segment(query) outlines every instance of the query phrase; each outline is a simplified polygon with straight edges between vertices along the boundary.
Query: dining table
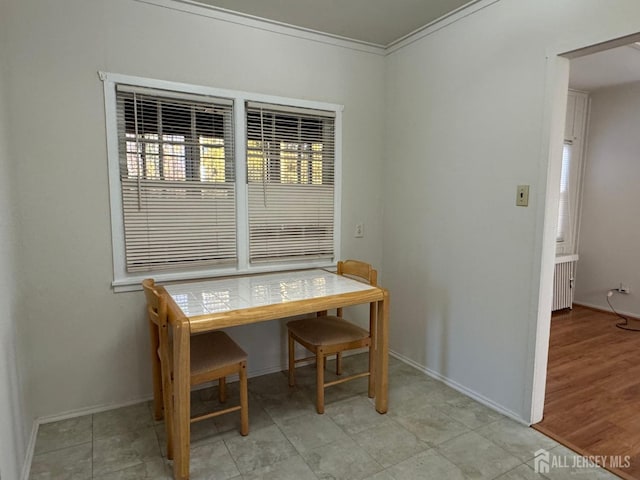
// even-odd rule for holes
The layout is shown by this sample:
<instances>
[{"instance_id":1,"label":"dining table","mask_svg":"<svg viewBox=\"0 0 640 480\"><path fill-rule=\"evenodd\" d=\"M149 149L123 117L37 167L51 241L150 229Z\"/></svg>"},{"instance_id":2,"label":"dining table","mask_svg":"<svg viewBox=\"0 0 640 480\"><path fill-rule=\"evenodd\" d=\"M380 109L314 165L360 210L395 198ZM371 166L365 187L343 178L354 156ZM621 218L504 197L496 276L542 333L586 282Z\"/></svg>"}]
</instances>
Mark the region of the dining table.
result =
<instances>
[{"instance_id":1,"label":"dining table","mask_svg":"<svg viewBox=\"0 0 640 480\"><path fill-rule=\"evenodd\" d=\"M175 480L189 480L190 450L190 335L219 329L315 313L360 304L374 304L376 308L376 338L374 363L375 409L380 414L386 413L388 408L388 355L389 295L388 291L324 269L302 270L252 274L167 284L161 288L167 293L167 305L173 340L173 413L174 463L173 467Z\"/></svg>"}]
</instances>

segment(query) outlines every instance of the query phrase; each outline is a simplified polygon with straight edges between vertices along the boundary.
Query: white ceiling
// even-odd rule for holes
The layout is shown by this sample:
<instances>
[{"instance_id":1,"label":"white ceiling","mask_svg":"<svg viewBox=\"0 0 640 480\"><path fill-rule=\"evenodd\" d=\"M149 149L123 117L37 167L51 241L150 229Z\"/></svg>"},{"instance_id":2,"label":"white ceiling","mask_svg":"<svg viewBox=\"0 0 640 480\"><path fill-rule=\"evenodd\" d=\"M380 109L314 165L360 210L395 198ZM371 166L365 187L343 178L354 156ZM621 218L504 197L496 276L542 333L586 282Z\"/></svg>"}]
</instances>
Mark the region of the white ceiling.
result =
<instances>
[{"instance_id":1,"label":"white ceiling","mask_svg":"<svg viewBox=\"0 0 640 480\"><path fill-rule=\"evenodd\" d=\"M578 90L591 91L606 87L640 81L640 49L630 46L620 47L589 55L572 59L570 65L570 87Z\"/></svg>"},{"instance_id":2,"label":"white ceiling","mask_svg":"<svg viewBox=\"0 0 640 480\"><path fill-rule=\"evenodd\" d=\"M201 3L305 28L378 45L385 46L421 27L458 9L464 5L478 1L462 0L197 0Z\"/></svg>"}]
</instances>

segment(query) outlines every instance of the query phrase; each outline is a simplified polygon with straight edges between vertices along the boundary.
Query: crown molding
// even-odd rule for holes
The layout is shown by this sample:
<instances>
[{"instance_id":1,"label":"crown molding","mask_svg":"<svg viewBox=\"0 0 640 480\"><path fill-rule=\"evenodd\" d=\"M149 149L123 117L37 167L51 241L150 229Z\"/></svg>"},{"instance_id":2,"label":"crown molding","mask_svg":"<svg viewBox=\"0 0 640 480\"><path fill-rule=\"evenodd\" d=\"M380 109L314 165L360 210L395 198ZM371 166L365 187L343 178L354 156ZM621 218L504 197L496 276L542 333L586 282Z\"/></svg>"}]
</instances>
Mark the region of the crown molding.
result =
<instances>
[{"instance_id":1,"label":"crown molding","mask_svg":"<svg viewBox=\"0 0 640 480\"><path fill-rule=\"evenodd\" d=\"M468 3L429 23L398 39L385 46L385 55L388 55L405 47L450 25L460 20L494 4L501 0L473 0Z\"/></svg>"},{"instance_id":2,"label":"crown molding","mask_svg":"<svg viewBox=\"0 0 640 480\"><path fill-rule=\"evenodd\" d=\"M373 43L356 40L284 23L205 4L190 0L133 0L141 3L148 4L172 10L184 12L244 26L260 30L267 31L349 49L384 56L386 47Z\"/></svg>"},{"instance_id":3,"label":"crown molding","mask_svg":"<svg viewBox=\"0 0 640 480\"><path fill-rule=\"evenodd\" d=\"M388 44L384 45L353 39L264 18L230 10L224 8L201 3L196 0L133 0L137 2L214 19L243 26L308 40L381 56L385 56L401 49L462 19L492 5L501 0L474 0Z\"/></svg>"}]
</instances>

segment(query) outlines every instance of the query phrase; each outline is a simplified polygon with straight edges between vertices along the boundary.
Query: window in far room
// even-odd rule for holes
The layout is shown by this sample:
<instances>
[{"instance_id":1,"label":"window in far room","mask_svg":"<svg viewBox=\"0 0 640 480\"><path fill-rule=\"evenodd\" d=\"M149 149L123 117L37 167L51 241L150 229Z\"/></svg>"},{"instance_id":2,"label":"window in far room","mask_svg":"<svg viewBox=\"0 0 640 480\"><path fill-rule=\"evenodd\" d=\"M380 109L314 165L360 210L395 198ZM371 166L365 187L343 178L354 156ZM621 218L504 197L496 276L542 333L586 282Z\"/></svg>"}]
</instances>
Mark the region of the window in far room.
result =
<instances>
[{"instance_id":1,"label":"window in far room","mask_svg":"<svg viewBox=\"0 0 640 480\"><path fill-rule=\"evenodd\" d=\"M570 90L568 96L561 173L559 210L558 215L558 224L556 236L556 254L571 254L576 253L579 207L581 199L581 185L580 181L585 138L585 130L588 102L588 95L582 92Z\"/></svg>"},{"instance_id":2,"label":"window in far room","mask_svg":"<svg viewBox=\"0 0 640 480\"><path fill-rule=\"evenodd\" d=\"M557 243L563 243L570 239L571 233L570 228L571 224L572 212L570 198L570 177L572 162L572 142L565 140L563 147L562 163L561 170L560 195L558 225L556 239Z\"/></svg>"}]
</instances>

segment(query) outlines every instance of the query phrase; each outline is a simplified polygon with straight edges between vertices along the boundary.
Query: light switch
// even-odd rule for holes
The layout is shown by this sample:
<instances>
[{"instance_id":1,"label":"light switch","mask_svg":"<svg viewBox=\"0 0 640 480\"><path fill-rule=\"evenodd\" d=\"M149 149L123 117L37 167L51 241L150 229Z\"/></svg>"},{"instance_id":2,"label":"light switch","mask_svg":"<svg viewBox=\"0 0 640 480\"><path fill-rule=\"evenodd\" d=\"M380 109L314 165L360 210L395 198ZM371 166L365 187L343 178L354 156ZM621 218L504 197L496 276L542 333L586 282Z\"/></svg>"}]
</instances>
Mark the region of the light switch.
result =
<instances>
[{"instance_id":1,"label":"light switch","mask_svg":"<svg viewBox=\"0 0 640 480\"><path fill-rule=\"evenodd\" d=\"M518 185L517 187L517 191L516 206L521 206L526 207L528 206L529 190L529 185Z\"/></svg>"}]
</instances>

